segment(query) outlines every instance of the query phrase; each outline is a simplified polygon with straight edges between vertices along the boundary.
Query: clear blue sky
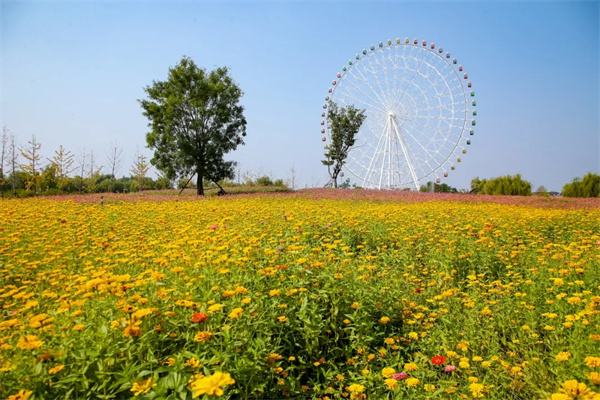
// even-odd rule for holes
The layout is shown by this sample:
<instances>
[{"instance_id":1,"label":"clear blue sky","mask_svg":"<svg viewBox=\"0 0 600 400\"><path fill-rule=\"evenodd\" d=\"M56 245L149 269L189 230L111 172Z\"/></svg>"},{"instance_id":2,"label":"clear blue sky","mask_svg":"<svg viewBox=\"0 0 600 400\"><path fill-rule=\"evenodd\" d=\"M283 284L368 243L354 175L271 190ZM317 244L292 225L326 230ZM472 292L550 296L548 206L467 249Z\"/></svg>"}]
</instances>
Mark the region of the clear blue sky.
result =
<instances>
[{"instance_id":1,"label":"clear blue sky","mask_svg":"<svg viewBox=\"0 0 600 400\"><path fill-rule=\"evenodd\" d=\"M326 169L321 164L323 150L319 125L322 102L332 79L350 57L373 44L390 39L409 37L430 40L450 51L465 67L477 93L477 133L467 155L445 182L459 188L467 188L474 175L484 178L519 173L534 185L558 191L575 177L599 170L600 16L598 1L538 2L337 2L252 2L248 1L188 2L33 2L4 0L1 5L2 53L1 121L23 144L34 134L42 144L42 153L49 158L61 144L74 153L93 149L102 165L110 142L117 142L124 149L125 161L119 175L127 175L136 149L150 157L151 151L145 148L146 123L136 99L144 97L143 86L167 78L167 69L186 55L204 68L227 66L245 94L243 98L248 123L246 143L228 157L239 161L241 171L265 172L275 178L288 179L293 165L301 186L321 186L328 180Z\"/></svg>"}]
</instances>

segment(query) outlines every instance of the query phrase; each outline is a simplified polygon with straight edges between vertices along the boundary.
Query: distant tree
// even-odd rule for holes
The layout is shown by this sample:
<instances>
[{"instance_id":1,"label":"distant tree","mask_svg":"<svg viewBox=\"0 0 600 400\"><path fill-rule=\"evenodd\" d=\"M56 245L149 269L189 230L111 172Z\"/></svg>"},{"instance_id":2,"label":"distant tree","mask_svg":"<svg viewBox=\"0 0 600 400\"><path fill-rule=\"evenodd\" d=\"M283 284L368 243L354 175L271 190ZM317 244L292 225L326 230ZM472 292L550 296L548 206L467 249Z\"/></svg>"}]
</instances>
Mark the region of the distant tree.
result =
<instances>
[{"instance_id":1,"label":"distant tree","mask_svg":"<svg viewBox=\"0 0 600 400\"><path fill-rule=\"evenodd\" d=\"M482 194L497 195L519 195L524 196L531 195L531 183L522 179L519 173L511 177L510 175L490 179L485 183L481 192Z\"/></svg>"},{"instance_id":2,"label":"distant tree","mask_svg":"<svg viewBox=\"0 0 600 400\"><path fill-rule=\"evenodd\" d=\"M328 166L328 171L335 188L338 188L337 180L350 150L355 143L356 135L366 118L365 114L365 110L360 110L351 105L347 107L340 107L331 100L328 105L328 112L327 117L330 128L331 136L330 142L327 146L325 154L326 159L322 160L322 164Z\"/></svg>"},{"instance_id":3,"label":"distant tree","mask_svg":"<svg viewBox=\"0 0 600 400\"><path fill-rule=\"evenodd\" d=\"M107 163L107 172L112 175L112 181L116 181L116 176L122 165L122 155L123 151L122 147L119 147L117 143L111 143L109 149L105 152Z\"/></svg>"},{"instance_id":4,"label":"distant tree","mask_svg":"<svg viewBox=\"0 0 600 400\"><path fill-rule=\"evenodd\" d=\"M472 179L471 184L471 193L481 193L483 192L483 188L487 181L486 179L481 179L478 177L476 177Z\"/></svg>"},{"instance_id":5,"label":"distant tree","mask_svg":"<svg viewBox=\"0 0 600 400\"><path fill-rule=\"evenodd\" d=\"M8 156L9 148L9 138L7 126L3 126L2 132L1 143L1 147L0 170L0 196L3 197L4 195L4 187L6 182L5 179L5 156Z\"/></svg>"},{"instance_id":6,"label":"distant tree","mask_svg":"<svg viewBox=\"0 0 600 400\"><path fill-rule=\"evenodd\" d=\"M427 185L422 185L420 188L420 192L430 192L432 183L434 186L434 192L437 193L458 193L458 190L456 188L452 187L445 183L439 184L431 182L428 182Z\"/></svg>"},{"instance_id":7,"label":"distant tree","mask_svg":"<svg viewBox=\"0 0 600 400\"><path fill-rule=\"evenodd\" d=\"M9 162L11 173L10 178L13 195L16 195L17 173L18 159L19 153L17 152L17 148L15 143L15 139L14 135L11 135L10 140L10 148L9 152L10 156Z\"/></svg>"},{"instance_id":8,"label":"distant tree","mask_svg":"<svg viewBox=\"0 0 600 400\"><path fill-rule=\"evenodd\" d=\"M548 197L549 195L547 189L545 188L546 187L542 185L538 187L534 193L535 195L540 196Z\"/></svg>"},{"instance_id":9,"label":"distant tree","mask_svg":"<svg viewBox=\"0 0 600 400\"><path fill-rule=\"evenodd\" d=\"M193 173L197 174L197 194L204 195L203 179L208 178L214 181L225 179L233 179L235 162L224 160L224 155L236 149L246 135L246 120L243 114L244 108L239 102L243 94L241 90L228 73L228 68L221 67L209 72L197 66L190 58L184 57L176 67L170 67L167 81L154 81L152 85L144 88L149 100L139 100L144 116L148 117L151 130L146 136L148 147L155 150L151 163L171 179L189 176Z\"/></svg>"},{"instance_id":10,"label":"distant tree","mask_svg":"<svg viewBox=\"0 0 600 400\"><path fill-rule=\"evenodd\" d=\"M57 184L58 189L63 193L64 186L68 183L69 175L75 170L74 163L74 155L70 151L66 151L62 145L60 145L59 150L55 151L55 156L48 160L54 168L56 174Z\"/></svg>"},{"instance_id":11,"label":"distant tree","mask_svg":"<svg viewBox=\"0 0 600 400\"><path fill-rule=\"evenodd\" d=\"M40 181L40 188L42 192L52 189L57 189L59 181L56 166L51 163L46 165L41 174Z\"/></svg>"},{"instance_id":12,"label":"distant tree","mask_svg":"<svg viewBox=\"0 0 600 400\"><path fill-rule=\"evenodd\" d=\"M588 173L582 178L576 178L570 183L563 185L562 195L566 197L600 197L600 175L592 173Z\"/></svg>"},{"instance_id":13,"label":"distant tree","mask_svg":"<svg viewBox=\"0 0 600 400\"><path fill-rule=\"evenodd\" d=\"M145 156L137 154L130 171L137 185L137 190L142 190L144 181L148 172L150 168L149 164L146 160Z\"/></svg>"},{"instance_id":14,"label":"distant tree","mask_svg":"<svg viewBox=\"0 0 600 400\"><path fill-rule=\"evenodd\" d=\"M84 180L86 165L87 156L85 148L85 146L82 151L81 151L79 155L77 171L79 172L79 176L74 178L77 183L77 187L79 191L81 194L84 188Z\"/></svg>"},{"instance_id":15,"label":"distant tree","mask_svg":"<svg viewBox=\"0 0 600 400\"><path fill-rule=\"evenodd\" d=\"M86 190L90 193L95 193L98 185L101 172L103 166L97 166L96 161L97 161L93 149L90 152L89 156L88 173L86 181Z\"/></svg>"},{"instance_id":16,"label":"distant tree","mask_svg":"<svg viewBox=\"0 0 600 400\"><path fill-rule=\"evenodd\" d=\"M27 145L20 148L20 155L25 158L26 162L20 165L21 170L27 174L26 190L34 189L34 194L37 195L41 177L40 171L41 171L40 156L41 143L36 140L34 135L31 140L27 142Z\"/></svg>"}]
</instances>

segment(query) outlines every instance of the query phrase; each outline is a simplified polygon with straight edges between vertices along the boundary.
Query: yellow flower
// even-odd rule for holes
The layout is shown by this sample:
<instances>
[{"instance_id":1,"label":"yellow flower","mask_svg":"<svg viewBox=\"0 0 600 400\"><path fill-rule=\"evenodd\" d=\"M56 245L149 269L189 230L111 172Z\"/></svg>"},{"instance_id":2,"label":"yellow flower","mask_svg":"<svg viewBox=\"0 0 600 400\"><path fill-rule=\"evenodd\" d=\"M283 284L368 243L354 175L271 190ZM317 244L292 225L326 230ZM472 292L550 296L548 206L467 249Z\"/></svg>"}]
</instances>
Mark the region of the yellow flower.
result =
<instances>
[{"instance_id":1,"label":"yellow flower","mask_svg":"<svg viewBox=\"0 0 600 400\"><path fill-rule=\"evenodd\" d=\"M59 365L49 369L48 373L50 374L54 374L62 370L66 366L62 365Z\"/></svg>"},{"instance_id":2,"label":"yellow flower","mask_svg":"<svg viewBox=\"0 0 600 400\"><path fill-rule=\"evenodd\" d=\"M551 397L547 400L573 400L571 397L565 394L561 393L555 393L551 395Z\"/></svg>"},{"instance_id":3,"label":"yellow flower","mask_svg":"<svg viewBox=\"0 0 600 400\"><path fill-rule=\"evenodd\" d=\"M404 370L407 371L414 371L418 370L418 366L414 363L412 362L404 365Z\"/></svg>"},{"instance_id":4,"label":"yellow flower","mask_svg":"<svg viewBox=\"0 0 600 400\"><path fill-rule=\"evenodd\" d=\"M599 357L587 356L584 361L587 366L592 368L596 367L600 367L600 357Z\"/></svg>"},{"instance_id":5,"label":"yellow flower","mask_svg":"<svg viewBox=\"0 0 600 400\"><path fill-rule=\"evenodd\" d=\"M592 383L596 385L600 385L600 374L596 372L589 372L587 376L588 378Z\"/></svg>"},{"instance_id":6,"label":"yellow flower","mask_svg":"<svg viewBox=\"0 0 600 400\"><path fill-rule=\"evenodd\" d=\"M388 317L385 316L380 318L379 322L383 324L387 324L391 319Z\"/></svg>"},{"instance_id":7,"label":"yellow flower","mask_svg":"<svg viewBox=\"0 0 600 400\"><path fill-rule=\"evenodd\" d=\"M457 349L464 352L465 351L467 351L470 345L469 342L463 341L462 341L457 345Z\"/></svg>"},{"instance_id":8,"label":"yellow flower","mask_svg":"<svg viewBox=\"0 0 600 400\"><path fill-rule=\"evenodd\" d=\"M80 331L84 329L84 325L80 324L78 324L76 325L72 328L74 331Z\"/></svg>"},{"instance_id":9,"label":"yellow flower","mask_svg":"<svg viewBox=\"0 0 600 400\"><path fill-rule=\"evenodd\" d=\"M130 390L132 392L133 392L135 397L136 397L141 394L145 394L149 392L151 388L157 385L157 384L152 381L152 378L148 378L147 380L143 381L135 382Z\"/></svg>"},{"instance_id":10,"label":"yellow flower","mask_svg":"<svg viewBox=\"0 0 600 400\"><path fill-rule=\"evenodd\" d=\"M351 308L356 309L358 309L360 306L361 305L357 302L353 302L351 306Z\"/></svg>"},{"instance_id":11,"label":"yellow flower","mask_svg":"<svg viewBox=\"0 0 600 400\"><path fill-rule=\"evenodd\" d=\"M212 313L216 311L219 311L223 309L223 306L220 304L214 304L210 306L207 311L210 313Z\"/></svg>"},{"instance_id":12,"label":"yellow flower","mask_svg":"<svg viewBox=\"0 0 600 400\"><path fill-rule=\"evenodd\" d=\"M365 389L366 388L362 385L358 384L353 384L349 386L346 389L353 394L363 393Z\"/></svg>"},{"instance_id":13,"label":"yellow flower","mask_svg":"<svg viewBox=\"0 0 600 400\"><path fill-rule=\"evenodd\" d=\"M396 369L387 367L382 370L382 376L385 378L392 378L392 376L396 373Z\"/></svg>"},{"instance_id":14,"label":"yellow flower","mask_svg":"<svg viewBox=\"0 0 600 400\"><path fill-rule=\"evenodd\" d=\"M414 387L420 384L420 380L416 378L411 378L413 377L406 379L406 383L408 387Z\"/></svg>"},{"instance_id":15,"label":"yellow flower","mask_svg":"<svg viewBox=\"0 0 600 400\"><path fill-rule=\"evenodd\" d=\"M424 386L424 390L428 392L435 392L436 388L436 386L431 384L425 384Z\"/></svg>"},{"instance_id":16,"label":"yellow flower","mask_svg":"<svg viewBox=\"0 0 600 400\"><path fill-rule=\"evenodd\" d=\"M467 361L463 361L459 362L459 367L462 368L468 368L470 367L470 363Z\"/></svg>"},{"instance_id":17,"label":"yellow flower","mask_svg":"<svg viewBox=\"0 0 600 400\"><path fill-rule=\"evenodd\" d=\"M212 334L211 332L204 331L200 331L202 332L199 332L195 335L194 340L198 342L203 342L207 341L211 338Z\"/></svg>"},{"instance_id":18,"label":"yellow flower","mask_svg":"<svg viewBox=\"0 0 600 400\"><path fill-rule=\"evenodd\" d=\"M279 322L282 323L286 322L288 320L287 317L283 316L279 316L278 319Z\"/></svg>"},{"instance_id":19,"label":"yellow flower","mask_svg":"<svg viewBox=\"0 0 600 400\"><path fill-rule=\"evenodd\" d=\"M386 338L384 341L385 344L389 345L393 345L395 342L396 341L392 338Z\"/></svg>"},{"instance_id":20,"label":"yellow flower","mask_svg":"<svg viewBox=\"0 0 600 400\"><path fill-rule=\"evenodd\" d=\"M195 358L190 358L186 363L185 361L184 366L189 366L194 368L198 368L202 366L199 361Z\"/></svg>"},{"instance_id":21,"label":"yellow flower","mask_svg":"<svg viewBox=\"0 0 600 400\"><path fill-rule=\"evenodd\" d=\"M590 339L594 341L600 341L600 334L590 334Z\"/></svg>"},{"instance_id":22,"label":"yellow flower","mask_svg":"<svg viewBox=\"0 0 600 400\"><path fill-rule=\"evenodd\" d=\"M277 296L281 294L281 290L275 289L274 289L269 292L269 296L272 297Z\"/></svg>"},{"instance_id":23,"label":"yellow flower","mask_svg":"<svg viewBox=\"0 0 600 400\"><path fill-rule=\"evenodd\" d=\"M25 337L21 337L17 343L17 347L18 347L25 350L32 350L41 347L44 343L44 341L40 341L37 336L33 335L26 335Z\"/></svg>"},{"instance_id":24,"label":"yellow flower","mask_svg":"<svg viewBox=\"0 0 600 400\"><path fill-rule=\"evenodd\" d=\"M476 398L480 398L484 396L484 392L485 386L481 384L477 383L473 383L469 385L469 389L471 392L473 397Z\"/></svg>"},{"instance_id":25,"label":"yellow flower","mask_svg":"<svg viewBox=\"0 0 600 400\"><path fill-rule=\"evenodd\" d=\"M243 311L243 309L241 308L236 308L232 310L232 311L229 315L230 318L235 319L239 318L241 315Z\"/></svg>"},{"instance_id":26,"label":"yellow flower","mask_svg":"<svg viewBox=\"0 0 600 400\"><path fill-rule=\"evenodd\" d=\"M26 400L30 397L33 392L34 391L30 391L20 390L17 394L9 396L8 395L8 400Z\"/></svg>"},{"instance_id":27,"label":"yellow flower","mask_svg":"<svg viewBox=\"0 0 600 400\"><path fill-rule=\"evenodd\" d=\"M418 334L414 332L410 332L408 335L409 338L413 340L418 340L419 336Z\"/></svg>"},{"instance_id":28,"label":"yellow flower","mask_svg":"<svg viewBox=\"0 0 600 400\"><path fill-rule=\"evenodd\" d=\"M576 380L568 380L564 382L560 391L561 392L569 396L573 399L587 399L594 395L594 393L584 383L580 383Z\"/></svg>"},{"instance_id":29,"label":"yellow flower","mask_svg":"<svg viewBox=\"0 0 600 400\"><path fill-rule=\"evenodd\" d=\"M571 353L569 352L561 352L557 354L555 360L558 361L564 361L568 360L571 356Z\"/></svg>"},{"instance_id":30,"label":"yellow flower","mask_svg":"<svg viewBox=\"0 0 600 400\"><path fill-rule=\"evenodd\" d=\"M398 382L397 380L392 378L387 378L389 379L385 379L384 382L386 385L390 390L394 390L398 388Z\"/></svg>"},{"instance_id":31,"label":"yellow flower","mask_svg":"<svg viewBox=\"0 0 600 400\"><path fill-rule=\"evenodd\" d=\"M250 303L252 299L249 297L247 298L245 298L240 301L245 304L249 304Z\"/></svg>"}]
</instances>

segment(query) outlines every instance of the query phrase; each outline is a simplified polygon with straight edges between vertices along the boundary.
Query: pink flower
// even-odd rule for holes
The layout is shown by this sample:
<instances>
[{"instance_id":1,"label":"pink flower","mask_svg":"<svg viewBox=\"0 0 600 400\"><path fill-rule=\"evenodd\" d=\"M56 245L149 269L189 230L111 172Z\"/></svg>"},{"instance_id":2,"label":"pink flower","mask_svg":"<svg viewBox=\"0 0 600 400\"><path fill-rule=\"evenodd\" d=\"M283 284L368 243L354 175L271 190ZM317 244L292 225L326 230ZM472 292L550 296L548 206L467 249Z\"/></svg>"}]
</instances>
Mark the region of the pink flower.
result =
<instances>
[{"instance_id":1,"label":"pink flower","mask_svg":"<svg viewBox=\"0 0 600 400\"><path fill-rule=\"evenodd\" d=\"M216 225L213 225L211 226L210 227L211 230L215 230L220 226Z\"/></svg>"},{"instance_id":2,"label":"pink flower","mask_svg":"<svg viewBox=\"0 0 600 400\"><path fill-rule=\"evenodd\" d=\"M456 366L452 365L449 365L445 367L445 371L447 372L451 372L456 370Z\"/></svg>"},{"instance_id":3,"label":"pink flower","mask_svg":"<svg viewBox=\"0 0 600 400\"><path fill-rule=\"evenodd\" d=\"M397 373L393 374L393 379L398 380L402 380L407 378L408 376L409 375L405 372L400 372L402 373Z\"/></svg>"}]
</instances>

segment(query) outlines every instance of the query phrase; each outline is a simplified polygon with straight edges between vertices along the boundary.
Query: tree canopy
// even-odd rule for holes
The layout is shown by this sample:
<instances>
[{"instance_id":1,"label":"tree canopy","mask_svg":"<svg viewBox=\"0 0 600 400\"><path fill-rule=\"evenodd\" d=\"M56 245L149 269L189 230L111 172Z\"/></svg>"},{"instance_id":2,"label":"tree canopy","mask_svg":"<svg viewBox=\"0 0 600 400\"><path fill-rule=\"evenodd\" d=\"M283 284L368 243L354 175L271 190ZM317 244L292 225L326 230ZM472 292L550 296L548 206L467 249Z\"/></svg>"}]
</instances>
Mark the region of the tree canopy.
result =
<instances>
[{"instance_id":1,"label":"tree canopy","mask_svg":"<svg viewBox=\"0 0 600 400\"><path fill-rule=\"evenodd\" d=\"M600 175L591 173L587 173L583 178L575 178L572 182L567 184L563 186L562 195L566 197L600 197Z\"/></svg>"},{"instance_id":2,"label":"tree canopy","mask_svg":"<svg viewBox=\"0 0 600 400\"><path fill-rule=\"evenodd\" d=\"M513 176L507 175L502 177L498 177L487 180L476 177L471 182L471 192L474 192L482 194L497 195L522 195L524 196L532 194L531 187L531 183L522 179L520 173Z\"/></svg>"},{"instance_id":3,"label":"tree canopy","mask_svg":"<svg viewBox=\"0 0 600 400\"><path fill-rule=\"evenodd\" d=\"M325 156L327 160L322 160L323 165L327 165L329 174L336 188L338 187L337 182L337 178L341 171L350 150L355 143L356 136L366 117L364 114L366 110L360 110L351 105L347 107L338 107L336 103L330 101L328 105L328 116L327 116L331 134L330 142L326 148Z\"/></svg>"},{"instance_id":4,"label":"tree canopy","mask_svg":"<svg viewBox=\"0 0 600 400\"><path fill-rule=\"evenodd\" d=\"M221 67L209 72L199 67L189 58L183 57L179 64L169 69L167 81L155 81L144 89L149 99L139 100L143 113L149 120L150 131L146 137L148 147L155 150L151 163L169 179L197 174L197 194L204 195L203 179L207 178L214 181L233 178L235 161L224 161L224 155L236 149L246 135L246 120L243 113L244 109L239 103L243 93L231 77L226 67Z\"/></svg>"}]
</instances>

